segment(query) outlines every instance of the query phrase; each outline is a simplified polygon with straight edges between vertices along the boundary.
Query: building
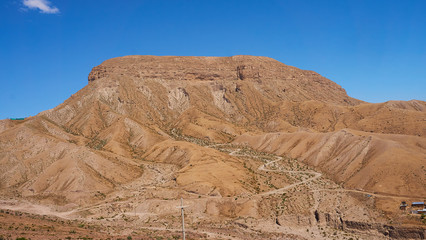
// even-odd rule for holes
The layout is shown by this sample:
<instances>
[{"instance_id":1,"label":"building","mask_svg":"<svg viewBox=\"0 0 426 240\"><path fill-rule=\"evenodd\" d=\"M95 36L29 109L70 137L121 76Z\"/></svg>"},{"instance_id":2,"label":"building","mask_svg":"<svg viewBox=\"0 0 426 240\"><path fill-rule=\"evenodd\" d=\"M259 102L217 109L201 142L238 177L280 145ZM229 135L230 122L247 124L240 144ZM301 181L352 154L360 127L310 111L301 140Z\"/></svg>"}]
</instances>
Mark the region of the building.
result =
<instances>
[{"instance_id":1,"label":"building","mask_svg":"<svg viewBox=\"0 0 426 240\"><path fill-rule=\"evenodd\" d=\"M400 205L400 210L406 210L407 206L408 206L406 202L404 201L402 201Z\"/></svg>"},{"instance_id":2,"label":"building","mask_svg":"<svg viewBox=\"0 0 426 240\"><path fill-rule=\"evenodd\" d=\"M425 207L425 203L423 202L412 202L411 207L414 208L418 209L419 208L423 209Z\"/></svg>"}]
</instances>

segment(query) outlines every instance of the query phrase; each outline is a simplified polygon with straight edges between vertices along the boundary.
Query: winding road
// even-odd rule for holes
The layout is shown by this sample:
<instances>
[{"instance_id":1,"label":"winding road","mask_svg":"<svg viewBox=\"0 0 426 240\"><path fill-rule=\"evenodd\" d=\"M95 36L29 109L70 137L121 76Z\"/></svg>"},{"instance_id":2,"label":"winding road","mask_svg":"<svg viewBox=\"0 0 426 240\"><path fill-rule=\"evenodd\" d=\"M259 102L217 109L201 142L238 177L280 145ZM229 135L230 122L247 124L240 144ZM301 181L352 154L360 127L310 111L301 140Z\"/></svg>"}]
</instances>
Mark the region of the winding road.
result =
<instances>
[{"instance_id":1,"label":"winding road","mask_svg":"<svg viewBox=\"0 0 426 240\"><path fill-rule=\"evenodd\" d=\"M277 189L253 195L254 196L264 196L276 194L280 194L292 188L305 183L312 181L321 177L322 175L321 173L310 171L297 171L287 170L269 169L265 168L269 166L271 166L270 165L283 160L283 158L279 156L273 156L277 159L266 163L259 166L258 170L262 171L271 172L292 173L312 174L313 176L307 179L289 185L282 188ZM245 154L236 154L241 151L241 149L237 149L233 151L228 155L240 157L241 156L251 157L249 155Z\"/></svg>"}]
</instances>

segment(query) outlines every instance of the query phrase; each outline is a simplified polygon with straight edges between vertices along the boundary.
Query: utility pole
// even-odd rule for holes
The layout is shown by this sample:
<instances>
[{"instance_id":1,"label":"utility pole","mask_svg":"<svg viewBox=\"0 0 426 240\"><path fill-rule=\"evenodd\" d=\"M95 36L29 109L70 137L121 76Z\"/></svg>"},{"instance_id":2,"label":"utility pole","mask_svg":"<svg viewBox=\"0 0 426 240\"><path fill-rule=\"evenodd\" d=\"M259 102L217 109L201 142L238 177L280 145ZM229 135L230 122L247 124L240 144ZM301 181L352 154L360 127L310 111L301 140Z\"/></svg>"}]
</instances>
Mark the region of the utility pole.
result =
<instances>
[{"instance_id":1,"label":"utility pole","mask_svg":"<svg viewBox=\"0 0 426 240\"><path fill-rule=\"evenodd\" d=\"M184 208L189 206L184 206L183 203L183 198L181 198L181 206L176 207L181 209L182 225L182 234L183 240L185 240L185 235L184 220Z\"/></svg>"}]
</instances>

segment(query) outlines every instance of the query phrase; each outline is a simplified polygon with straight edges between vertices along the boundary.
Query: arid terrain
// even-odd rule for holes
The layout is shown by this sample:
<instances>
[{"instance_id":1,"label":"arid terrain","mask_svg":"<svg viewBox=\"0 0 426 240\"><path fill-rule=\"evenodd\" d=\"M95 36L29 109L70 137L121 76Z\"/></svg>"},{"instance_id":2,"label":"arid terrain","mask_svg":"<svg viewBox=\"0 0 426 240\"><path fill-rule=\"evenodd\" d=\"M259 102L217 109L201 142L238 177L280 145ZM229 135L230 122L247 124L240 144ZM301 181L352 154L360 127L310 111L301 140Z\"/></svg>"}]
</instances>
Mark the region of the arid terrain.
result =
<instances>
[{"instance_id":1,"label":"arid terrain","mask_svg":"<svg viewBox=\"0 0 426 240\"><path fill-rule=\"evenodd\" d=\"M267 57L242 56L224 57L187 57L127 56L108 60L93 68L88 78L88 85L55 108L22 120L0 120L0 237L11 239L22 237L34 239L180 239L181 221L179 205L182 197L185 205L185 226L188 239L425 239L426 225L419 214L411 214L411 206L400 211L400 202L420 202L426 200L426 102L418 100L369 103L349 97L342 87L316 73L289 66Z\"/></svg>"}]
</instances>

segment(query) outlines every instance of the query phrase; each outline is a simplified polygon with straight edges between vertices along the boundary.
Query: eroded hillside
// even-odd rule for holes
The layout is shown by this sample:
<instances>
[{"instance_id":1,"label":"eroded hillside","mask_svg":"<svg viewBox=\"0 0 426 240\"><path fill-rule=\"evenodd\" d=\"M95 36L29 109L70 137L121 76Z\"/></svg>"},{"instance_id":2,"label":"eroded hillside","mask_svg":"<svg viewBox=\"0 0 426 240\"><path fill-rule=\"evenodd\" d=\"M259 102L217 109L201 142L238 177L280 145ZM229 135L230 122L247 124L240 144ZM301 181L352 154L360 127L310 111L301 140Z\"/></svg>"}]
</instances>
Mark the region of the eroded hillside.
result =
<instances>
[{"instance_id":1,"label":"eroded hillside","mask_svg":"<svg viewBox=\"0 0 426 240\"><path fill-rule=\"evenodd\" d=\"M302 239L324 237L321 228L353 228L353 222L375 222L380 225L371 226L379 239L387 231L380 227L390 219L398 219L399 200L421 200L426 194L424 183L426 155L426 103L418 100L406 102L399 101L371 104L349 97L340 86L314 72L297 69L269 58L248 56L220 57L178 57L128 56L108 60L93 69L89 76L88 85L55 108L23 120L0 120L0 190L4 197L53 207L66 218L85 217L109 219L119 225L124 218L154 228L166 225L178 227L173 220L176 200L182 197L190 201L192 217L188 220L192 227L197 226L218 237L228 234L217 229L237 223L236 235L243 236L250 231L253 237L269 239L271 233L291 234ZM288 226L309 228L313 234L288 229ZM419 224L416 220L404 219L402 223ZM258 230L266 230L268 235L259 234ZM375 198L365 200L365 194Z\"/></svg>"}]
</instances>

